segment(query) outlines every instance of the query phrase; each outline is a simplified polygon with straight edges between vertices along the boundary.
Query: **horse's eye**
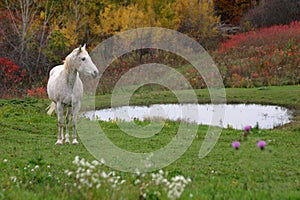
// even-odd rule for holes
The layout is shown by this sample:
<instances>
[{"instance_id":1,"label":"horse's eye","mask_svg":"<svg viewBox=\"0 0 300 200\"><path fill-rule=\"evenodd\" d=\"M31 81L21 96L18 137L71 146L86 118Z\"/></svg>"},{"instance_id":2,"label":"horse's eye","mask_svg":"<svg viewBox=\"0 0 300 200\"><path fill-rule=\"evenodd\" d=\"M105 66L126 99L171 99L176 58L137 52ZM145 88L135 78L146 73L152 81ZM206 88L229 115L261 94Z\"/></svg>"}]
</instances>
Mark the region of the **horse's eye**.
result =
<instances>
[{"instance_id":1,"label":"horse's eye","mask_svg":"<svg viewBox=\"0 0 300 200\"><path fill-rule=\"evenodd\" d=\"M85 61L86 58L84 57L80 59L83 61Z\"/></svg>"}]
</instances>

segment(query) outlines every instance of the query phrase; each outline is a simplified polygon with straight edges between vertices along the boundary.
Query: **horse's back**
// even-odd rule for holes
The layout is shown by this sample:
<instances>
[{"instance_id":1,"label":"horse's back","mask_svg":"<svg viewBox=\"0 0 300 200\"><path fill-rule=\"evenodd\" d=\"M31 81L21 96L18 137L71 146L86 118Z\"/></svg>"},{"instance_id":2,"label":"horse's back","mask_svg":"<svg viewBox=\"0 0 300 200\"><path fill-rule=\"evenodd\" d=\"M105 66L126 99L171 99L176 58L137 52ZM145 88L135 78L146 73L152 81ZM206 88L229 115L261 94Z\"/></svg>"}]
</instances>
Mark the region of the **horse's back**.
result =
<instances>
[{"instance_id":1,"label":"horse's back","mask_svg":"<svg viewBox=\"0 0 300 200\"><path fill-rule=\"evenodd\" d=\"M51 69L49 74L51 79L52 76L56 76L54 75L61 73L59 72L63 71L64 67L64 65L59 65Z\"/></svg>"},{"instance_id":2,"label":"horse's back","mask_svg":"<svg viewBox=\"0 0 300 200\"><path fill-rule=\"evenodd\" d=\"M83 94L83 86L78 73L77 74L76 80L74 84L73 91L71 91L68 89L66 77L64 71L64 65L59 65L50 70L48 83L47 86L47 92L50 99L55 102L56 102L63 99L64 103L69 103L75 99L79 101Z\"/></svg>"},{"instance_id":3,"label":"horse's back","mask_svg":"<svg viewBox=\"0 0 300 200\"><path fill-rule=\"evenodd\" d=\"M56 91L57 86L55 85L57 85L62 81L59 81L59 76L63 76L59 74L63 73L62 72L64 68L64 66L63 65L59 65L55 67L50 70L48 83L47 84L47 91L50 98L50 100L53 93L55 89Z\"/></svg>"}]
</instances>

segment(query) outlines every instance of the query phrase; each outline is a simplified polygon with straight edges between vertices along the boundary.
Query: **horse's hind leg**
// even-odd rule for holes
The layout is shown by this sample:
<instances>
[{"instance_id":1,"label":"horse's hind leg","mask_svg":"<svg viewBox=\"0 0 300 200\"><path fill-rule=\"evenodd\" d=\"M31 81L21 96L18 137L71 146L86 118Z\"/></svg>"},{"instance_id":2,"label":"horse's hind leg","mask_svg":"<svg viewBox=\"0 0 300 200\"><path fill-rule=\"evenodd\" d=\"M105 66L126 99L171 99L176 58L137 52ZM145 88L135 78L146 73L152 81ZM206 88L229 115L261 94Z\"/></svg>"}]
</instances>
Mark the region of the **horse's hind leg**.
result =
<instances>
[{"instance_id":1,"label":"horse's hind leg","mask_svg":"<svg viewBox=\"0 0 300 200\"><path fill-rule=\"evenodd\" d=\"M64 111L63 105L59 102L57 102L56 105L56 111L58 118L58 139L56 143L54 144L58 145L62 145L63 143L63 129L64 125L63 112L64 114L63 109Z\"/></svg>"},{"instance_id":2,"label":"horse's hind leg","mask_svg":"<svg viewBox=\"0 0 300 200\"><path fill-rule=\"evenodd\" d=\"M67 107L66 120L66 129L65 142L66 144L70 144L69 135L69 128L70 122L69 124L70 120L70 117L72 112L72 108L71 107Z\"/></svg>"}]
</instances>

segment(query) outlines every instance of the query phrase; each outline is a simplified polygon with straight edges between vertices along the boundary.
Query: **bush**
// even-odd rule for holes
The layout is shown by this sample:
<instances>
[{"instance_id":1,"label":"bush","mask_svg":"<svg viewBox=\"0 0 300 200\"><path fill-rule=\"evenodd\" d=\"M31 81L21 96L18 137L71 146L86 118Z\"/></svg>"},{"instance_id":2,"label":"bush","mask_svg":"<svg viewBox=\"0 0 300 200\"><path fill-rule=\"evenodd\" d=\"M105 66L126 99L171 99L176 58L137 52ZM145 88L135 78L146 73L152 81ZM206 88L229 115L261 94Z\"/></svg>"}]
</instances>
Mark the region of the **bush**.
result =
<instances>
[{"instance_id":1,"label":"bush","mask_svg":"<svg viewBox=\"0 0 300 200\"><path fill-rule=\"evenodd\" d=\"M243 18L241 24L246 28L245 26L248 26L246 22L250 22L252 26L256 27L254 28L269 27L274 25L278 25L289 24L293 21L295 21L300 20L300 1L298 0L266 0L265 2L246 13Z\"/></svg>"},{"instance_id":2,"label":"bush","mask_svg":"<svg viewBox=\"0 0 300 200\"><path fill-rule=\"evenodd\" d=\"M300 21L293 22L289 25L280 25L267 28L258 29L258 30L232 36L230 40L220 45L219 50L213 54L216 62L220 69L226 86L229 87L250 87L274 85L279 85L296 84L300 83L300 44Z\"/></svg>"},{"instance_id":3,"label":"bush","mask_svg":"<svg viewBox=\"0 0 300 200\"><path fill-rule=\"evenodd\" d=\"M24 93L23 89L23 85L26 75L27 77L26 69L21 69L21 67L13 63L13 62L6 58L0 58L0 80L1 78L0 87L0 98L15 97L23 96L21 95Z\"/></svg>"}]
</instances>

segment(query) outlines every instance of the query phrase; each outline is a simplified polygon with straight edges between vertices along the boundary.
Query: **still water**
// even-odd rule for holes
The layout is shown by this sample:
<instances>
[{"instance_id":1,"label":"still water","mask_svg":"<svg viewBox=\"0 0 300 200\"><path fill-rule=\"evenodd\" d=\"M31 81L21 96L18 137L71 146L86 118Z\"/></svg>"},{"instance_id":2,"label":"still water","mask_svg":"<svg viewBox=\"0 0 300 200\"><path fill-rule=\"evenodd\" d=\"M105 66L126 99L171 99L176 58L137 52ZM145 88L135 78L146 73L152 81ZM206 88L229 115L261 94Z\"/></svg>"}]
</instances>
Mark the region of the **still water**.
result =
<instances>
[{"instance_id":1,"label":"still water","mask_svg":"<svg viewBox=\"0 0 300 200\"><path fill-rule=\"evenodd\" d=\"M132 121L136 119L141 121L146 120L150 120L167 119L173 121L178 121L176 120L205 125L211 125L212 117L215 114L216 110L223 109L225 112L224 117L218 125L226 128L231 127L235 129L243 129L246 125L250 125L253 127L258 123L260 129L269 129L289 123L292 116L292 112L285 108L277 106L250 104L221 104L217 105L207 104L156 104L149 106L127 106L98 110L84 113L84 116L91 118L95 113L96 119L105 121L116 120Z\"/></svg>"}]
</instances>

